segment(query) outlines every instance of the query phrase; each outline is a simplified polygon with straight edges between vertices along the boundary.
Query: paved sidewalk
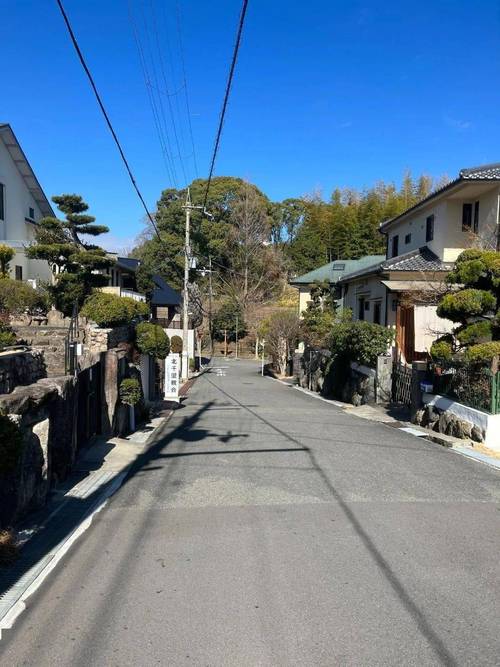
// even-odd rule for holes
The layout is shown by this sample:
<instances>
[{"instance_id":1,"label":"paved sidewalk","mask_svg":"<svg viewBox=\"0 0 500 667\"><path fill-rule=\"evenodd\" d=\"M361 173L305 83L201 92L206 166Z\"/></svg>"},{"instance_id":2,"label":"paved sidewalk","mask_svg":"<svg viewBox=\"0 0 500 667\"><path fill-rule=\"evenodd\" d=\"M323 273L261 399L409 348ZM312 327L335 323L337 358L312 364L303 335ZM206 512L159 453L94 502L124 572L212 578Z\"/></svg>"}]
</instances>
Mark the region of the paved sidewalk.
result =
<instances>
[{"instance_id":1,"label":"paved sidewalk","mask_svg":"<svg viewBox=\"0 0 500 667\"><path fill-rule=\"evenodd\" d=\"M21 550L20 555L14 566L0 570L0 640L2 629L9 628L24 608L24 602L38 587L73 543L91 523L93 515L103 507L109 497L119 489L132 465L161 431L176 407L171 403L166 403L159 409L159 414L142 427L125 438L116 437L99 439L89 447L81 451L69 477L53 491L49 502L40 510L30 515L19 524L17 532Z\"/></svg>"}]
</instances>

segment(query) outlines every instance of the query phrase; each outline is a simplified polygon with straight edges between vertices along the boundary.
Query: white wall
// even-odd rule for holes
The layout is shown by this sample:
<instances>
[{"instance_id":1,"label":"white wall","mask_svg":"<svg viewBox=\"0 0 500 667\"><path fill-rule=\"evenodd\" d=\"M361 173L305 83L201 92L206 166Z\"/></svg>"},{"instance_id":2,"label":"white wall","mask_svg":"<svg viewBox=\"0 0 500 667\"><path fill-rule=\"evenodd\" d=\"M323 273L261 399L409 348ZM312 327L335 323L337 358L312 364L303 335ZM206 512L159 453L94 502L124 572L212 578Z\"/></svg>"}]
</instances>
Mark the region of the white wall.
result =
<instances>
[{"instance_id":1,"label":"white wall","mask_svg":"<svg viewBox=\"0 0 500 667\"><path fill-rule=\"evenodd\" d=\"M0 221L0 241L16 249L16 257L10 262L12 278L15 276L15 265L23 266L23 280L32 279L49 280L51 276L50 268L47 262L38 260L31 260L25 257L24 247L34 240L34 224L24 221L29 215L29 207L34 209L36 221L40 220L42 214L11 157L1 137L0 138L0 181L5 187L4 197L5 211L5 221Z\"/></svg>"},{"instance_id":2,"label":"white wall","mask_svg":"<svg viewBox=\"0 0 500 667\"><path fill-rule=\"evenodd\" d=\"M449 320L438 317L436 310L436 306L430 305L415 305L414 310L415 346L415 351L420 352L429 352L431 345L438 337L451 331L455 325Z\"/></svg>"},{"instance_id":3,"label":"white wall","mask_svg":"<svg viewBox=\"0 0 500 667\"><path fill-rule=\"evenodd\" d=\"M380 276L373 276L371 277L363 278L349 283L347 294L344 298L344 307L352 310L354 320L359 320L359 300L362 298L369 303L369 309L364 311L364 320L370 322L374 322L375 303L380 302L380 324L385 326L386 298L386 288L381 282Z\"/></svg>"},{"instance_id":4,"label":"white wall","mask_svg":"<svg viewBox=\"0 0 500 667\"><path fill-rule=\"evenodd\" d=\"M475 241L471 232L462 230L462 207L464 202L473 203L479 200L479 235L483 238L487 236L494 237L497 229L499 187L494 187L489 191L478 195L470 194L466 185L460 193L460 198L449 198L430 204L392 226L388 234L389 244L389 257L392 257L392 238L397 234L399 238L399 256L426 245L442 260L448 262L453 262L464 249L473 245ZM434 237L432 241L426 242L426 218L434 213ZM411 234L411 241L406 245L405 238L406 234Z\"/></svg>"}]
</instances>

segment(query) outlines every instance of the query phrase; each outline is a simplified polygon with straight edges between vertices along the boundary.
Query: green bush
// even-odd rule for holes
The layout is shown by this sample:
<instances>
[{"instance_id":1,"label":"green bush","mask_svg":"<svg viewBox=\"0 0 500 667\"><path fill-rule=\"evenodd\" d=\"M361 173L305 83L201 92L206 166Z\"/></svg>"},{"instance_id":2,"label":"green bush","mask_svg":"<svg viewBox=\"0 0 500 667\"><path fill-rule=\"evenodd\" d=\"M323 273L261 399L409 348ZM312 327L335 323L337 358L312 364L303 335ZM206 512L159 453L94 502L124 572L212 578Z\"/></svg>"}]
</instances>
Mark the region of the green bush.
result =
<instances>
[{"instance_id":1,"label":"green bush","mask_svg":"<svg viewBox=\"0 0 500 667\"><path fill-rule=\"evenodd\" d=\"M175 335L171 337L170 342L170 350L174 353L176 353L181 354L183 349L183 340L180 336L176 335Z\"/></svg>"},{"instance_id":2,"label":"green bush","mask_svg":"<svg viewBox=\"0 0 500 667\"><path fill-rule=\"evenodd\" d=\"M0 309L12 314L43 312L45 313L49 309L50 305L47 293L41 290L32 288L29 284L5 277L0 278Z\"/></svg>"},{"instance_id":3,"label":"green bush","mask_svg":"<svg viewBox=\"0 0 500 667\"><path fill-rule=\"evenodd\" d=\"M371 367L375 366L377 356L386 353L394 335L392 330L380 325L363 321L355 321L353 322L340 322L333 325L330 336L330 348L333 358L356 362Z\"/></svg>"},{"instance_id":4,"label":"green bush","mask_svg":"<svg viewBox=\"0 0 500 667\"><path fill-rule=\"evenodd\" d=\"M140 401L141 397L141 389L140 384L138 380L134 378L128 378L121 381L119 388L119 394L121 402L127 405L134 406Z\"/></svg>"},{"instance_id":5,"label":"green bush","mask_svg":"<svg viewBox=\"0 0 500 667\"><path fill-rule=\"evenodd\" d=\"M434 361L449 361L452 359L453 351L452 344L450 340L443 338L432 343L430 351L431 356Z\"/></svg>"},{"instance_id":6,"label":"green bush","mask_svg":"<svg viewBox=\"0 0 500 667\"><path fill-rule=\"evenodd\" d=\"M465 352L465 356L466 360L472 363L483 363L490 362L495 357L500 355L500 341L490 341L490 342L473 345Z\"/></svg>"},{"instance_id":7,"label":"green bush","mask_svg":"<svg viewBox=\"0 0 500 667\"><path fill-rule=\"evenodd\" d=\"M468 346L480 343L491 341L492 335L492 323L489 321L484 320L484 321L477 322L466 326L456 332L456 337L462 346Z\"/></svg>"},{"instance_id":8,"label":"green bush","mask_svg":"<svg viewBox=\"0 0 500 667\"><path fill-rule=\"evenodd\" d=\"M16 468L22 452L22 437L18 425L7 416L0 413L0 474L7 474L13 472Z\"/></svg>"},{"instance_id":9,"label":"green bush","mask_svg":"<svg viewBox=\"0 0 500 667\"><path fill-rule=\"evenodd\" d=\"M87 298L81 310L81 314L93 321L101 327L110 327L117 326L131 322L134 319L147 316L150 311L146 303L136 301L128 297L121 297L103 292L96 292Z\"/></svg>"},{"instance_id":10,"label":"green bush","mask_svg":"<svg viewBox=\"0 0 500 667\"><path fill-rule=\"evenodd\" d=\"M470 288L458 292L445 295L442 300L437 309L438 316L456 322L467 322L468 317L481 315L489 312L495 309L496 303L496 299L492 293L487 291Z\"/></svg>"},{"instance_id":11,"label":"green bush","mask_svg":"<svg viewBox=\"0 0 500 667\"><path fill-rule=\"evenodd\" d=\"M12 346L16 344L16 335L11 331L0 326L0 351L7 347Z\"/></svg>"},{"instance_id":12,"label":"green bush","mask_svg":"<svg viewBox=\"0 0 500 667\"><path fill-rule=\"evenodd\" d=\"M136 346L141 353L150 355L160 359L165 359L170 350L170 342L167 335L161 326L147 322L142 322L137 325L136 330Z\"/></svg>"},{"instance_id":13,"label":"green bush","mask_svg":"<svg viewBox=\"0 0 500 667\"><path fill-rule=\"evenodd\" d=\"M9 269L9 262L14 258L15 254L15 250L11 247L7 245L2 243L0 246L0 276L7 276Z\"/></svg>"},{"instance_id":14,"label":"green bush","mask_svg":"<svg viewBox=\"0 0 500 667\"><path fill-rule=\"evenodd\" d=\"M330 310L322 310L318 308L309 308L302 313L302 319L300 323L300 334L305 343L310 346L321 348L328 344L329 337L335 322L335 314Z\"/></svg>"}]
</instances>

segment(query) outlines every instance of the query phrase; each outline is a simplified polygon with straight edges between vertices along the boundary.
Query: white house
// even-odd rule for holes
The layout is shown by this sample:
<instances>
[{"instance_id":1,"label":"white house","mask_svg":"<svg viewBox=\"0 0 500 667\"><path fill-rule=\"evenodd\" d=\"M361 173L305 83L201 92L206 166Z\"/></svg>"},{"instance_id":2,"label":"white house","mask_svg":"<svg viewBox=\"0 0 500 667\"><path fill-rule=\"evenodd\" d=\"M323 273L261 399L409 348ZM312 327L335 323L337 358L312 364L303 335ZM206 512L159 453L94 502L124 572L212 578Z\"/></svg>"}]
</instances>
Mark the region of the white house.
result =
<instances>
[{"instance_id":1,"label":"white house","mask_svg":"<svg viewBox=\"0 0 500 667\"><path fill-rule=\"evenodd\" d=\"M48 280L52 277L48 262L26 258L24 248L34 240L34 230L38 220L46 216L56 217L54 212L37 179L10 125L0 122L0 243L11 246L17 253L10 263L11 277L21 280Z\"/></svg>"},{"instance_id":2,"label":"white house","mask_svg":"<svg viewBox=\"0 0 500 667\"><path fill-rule=\"evenodd\" d=\"M452 326L450 322L437 317L436 306L443 289L444 278L463 249L473 246L498 248L500 203L500 163L461 170L457 178L396 217L385 222L380 227L380 231L387 236L387 257L377 264L349 274L340 279L339 284L343 288L344 305L352 309L354 317L394 327L396 331L396 352L398 357L408 362L426 356L433 341L437 336L450 330Z\"/></svg>"}]
</instances>

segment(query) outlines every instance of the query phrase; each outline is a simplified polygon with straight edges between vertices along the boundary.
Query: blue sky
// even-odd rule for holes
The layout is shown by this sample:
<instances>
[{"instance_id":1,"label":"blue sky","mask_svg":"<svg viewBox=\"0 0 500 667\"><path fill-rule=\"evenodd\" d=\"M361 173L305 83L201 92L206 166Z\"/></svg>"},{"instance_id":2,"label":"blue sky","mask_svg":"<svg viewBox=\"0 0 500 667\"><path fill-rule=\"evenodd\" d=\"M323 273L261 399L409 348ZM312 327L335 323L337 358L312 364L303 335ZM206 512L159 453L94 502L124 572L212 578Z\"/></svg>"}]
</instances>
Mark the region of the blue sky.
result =
<instances>
[{"instance_id":1,"label":"blue sky","mask_svg":"<svg viewBox=\"0 0 500 667\"><path fill-rule=\"evenodd\" d=\"M366 187L379 179L399 181L403 170L455 176L460 167L500 160L500 135L498 125L500 105L500 6L497 1L352 2L279 0L250 0L243 42L216 171L220 175L238 175L256 183L272 200L298 196L319 188L327 198L335 186ZM0 0L2 83L0 119L12 125L47 195L77 191L89 202L98 222L112 228L107 246L130 247L143 226L141 210L70 43L54 0ZM137 26L143 49L154 54L158 86L163 89L162 64L170 94L182 86L175 0L130 0L134 21L130 21L128 0L65 0L66 10L148 204L152 209L162 189L171 185L154 125L132 27ZM179 0L195 147L200 177L207 173L240 4L239 0ZM186 108L181 94L170 97L185 171L189 180L195 176L188 131ZM157 26L163 61L159 57L153 25ZM180 165L175 165L179 184L183 181ZM162 93L168 124L168 98ZM176 147L171 124L168 138Z\"/></svg>"}]
</instances>

